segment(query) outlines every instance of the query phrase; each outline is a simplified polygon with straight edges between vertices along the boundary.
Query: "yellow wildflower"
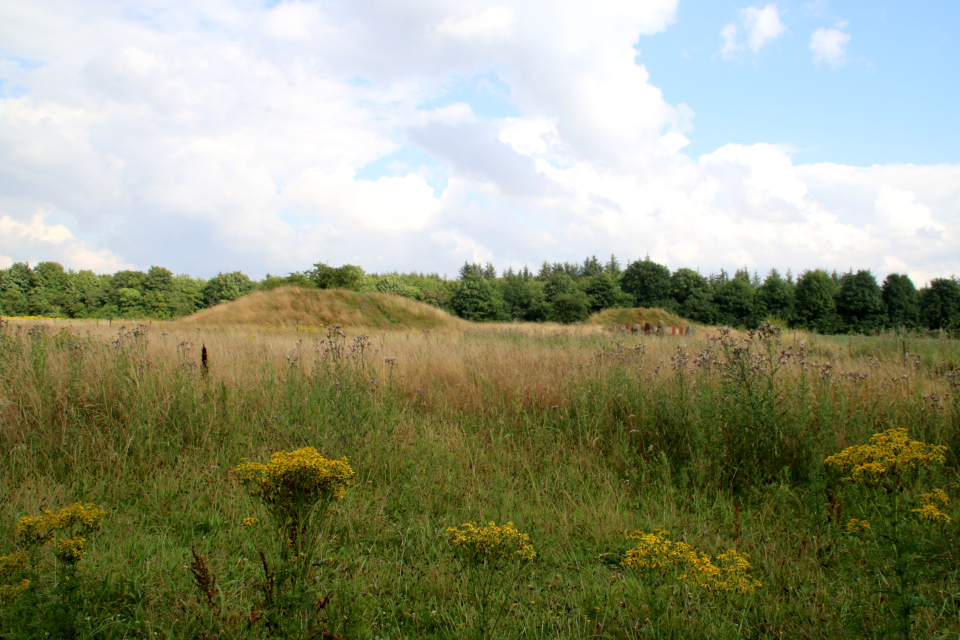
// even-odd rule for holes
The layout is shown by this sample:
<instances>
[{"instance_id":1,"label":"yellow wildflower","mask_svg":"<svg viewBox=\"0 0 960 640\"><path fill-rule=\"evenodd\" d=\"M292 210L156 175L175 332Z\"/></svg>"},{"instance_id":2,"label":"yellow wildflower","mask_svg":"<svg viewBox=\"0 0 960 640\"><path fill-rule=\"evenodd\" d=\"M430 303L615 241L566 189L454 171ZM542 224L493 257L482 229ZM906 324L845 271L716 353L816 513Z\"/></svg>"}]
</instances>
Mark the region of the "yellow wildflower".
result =
<instances>
[{"instance_id":1,"label":"yellow wildflower","mask_svg":"<svg viewBox=\"0 0 960 640\"><path fill-rule=\"evenodd\" d=\"M477 563L515 560L532 561L536 554L527 534L520 533L511 522L499 527L493 521L484 527L477 527L475 522L462 524L460 529L452 527L447 529L447 540L466 560Z\"/></svg>"},{"instance_id":2,"label":"yellow wildflower","mask_svg":"<svg viewBox=\"0 0 960 640\"><path fill-rule=\"evenodd\" d=\"M255 517L249 517L242 520L242 525L246 527L251 527L259 524L260 520Z\"/></svg>"},{"instance_id":3,"label":"yellow wildflower","mask_svg":"<svg viewBox=\"0 0 960 640\"><path fill-rule=\"evenodd\" d=\"M848 480L872 486L879 484L885 477L905 471L918 468L925 463L944 463L947 447L928 445L922 442L909 440L907 428L898 428L876 434L871 437L869 444L852 446L825 459L823 463L836 466L841 472L849 473Z\"/></svg>"},{"instance_id":4,"label":"yellow wildflower","mask_svg":"<svg viewBox=\"0 0 960 640\"><path fill-rule=\"evenodd\" d=\"M0 556L0 577L4 577L26 569L28 565L28 558L26 554L22 552L17 552L6 556Z\"/></svg>"},{"instance_id":5,"label":"yellow wildflower","mask_svg":"<svg viewBox=\"0 0 960 640\"><path fill-rule=\"evenodd\" d=\"M259 498L269 506L280 506L296 504L312 504L323 499L338 501L345 495L345 490L354 474L346 458L339 460L329 460L323 457L311 446L291 452L279 452L272 454L269 464L242 462L233 471L251 495Z\"/></svg>"},{"instance_id":6,"label":"yellow wildflower","mask_svg":"<svg viewBox=\"0 0 960 640\"><path fill-rule=\"evenodd\" d=\"M864 520L859 520L855 518L851 518L846 527L849 532L855 533L859 533L864 532L870 529L871 525L868 521Z\"/></svg>"},{"instance_id":7,"label":"yellow wildflower","mask_svg":"<svg viewBox=\"0 0 960 640\"><path fill-rule=\"evenodd\" d=\"M36 543L43 543L51 537L53 532L50 526L52 518L51 512L47 511L43 515L31 516L25 516L20 518L17 525L17 539L26 542L27 544Z\"/></svg>"},{"instance_id":8,"label":"yellow wildflower","mask_svg":"<svg viewBox=\"0 0 960 640\"><path fill-rule=\"evenodd\" d=\"M942 512L936 505L930 504L926 504L920 508L911 510L913 513L917 513L921 519L937 522L949 523L953 519L948 515Z\"/></svg>"},{"instance_id":9,"label":"yellow wildflower","mask_svg":"<svg viewBox=\"0 0 960 640\"><path fill-rule=\"evenodd\" d=\"M11 601L20 595L24 591L28 589L30 585L30 581L27 579L23 579L16 585L0 585L0 604L5 604Z\"/></svg>"},{"instance_id":10,"label":"yellow wildflower","mask_svg":"<svg viewBox=\"0 0 960 640\"><path fill-rule=\"evenodd\" d=\"M90 532L99 530L106 512L96 507L92 504L85 504L78 502L61 510L57 515L48 510L41 515L33 516L24 516L18 521L17 530L17 538L29 544L35 544L49 541L53 536L54 532L77 528L85 532Z\"/></svg>"},{"instance_id":11,"label":"yellow wildflower","mask_svg":"<svg viewBox=\"0 0 960 640\"><path fill-rule=\"evenodd\" d=\"M635 530L628 538L638 540L636 548L629 550L621 565L628 568L646 570L657 570L676 565L684 568L684 572L679 576L681 581L710 591L749 594L762 585L747 573L750 566L746 555L740 555L733 549L719 556L720 567L713 563L707 555L686 543L668 540L669 533L661 530L654 530L653 534Z\"/></svg>"},{"instance_id":12,"label":"yellow wildflower","mask_svg":"<svg viewBox=\"0 0 960 640\"><path fill-rule=\"evenodd\" d=\"M87 531L95 531L100 529L101 524L106 512L98 508L92 504L83 504L78 502L61 510L57 517L58 525L58 530L66 529L76 525L81 527Z\"/></svg>"},{"instance_id":13,"label":"yellow wildflower","mask_svg":"<svg viewBox=\"0 0 960 640\"><path fill-rule=\"evenodd\" d=\"M948 523L952 521L951 517L941 511L937 503L947 504L950 500L943 489L936 489L931 492L926 494L922 494L917 497L921 503L921 507L911 511L918 514L921 519L937 522L941 522Z\"/></svg>"},{"instance_id":14,"label":"yellow wildflower","mask_svg":"<svg viewBox=\"0 0 960 640\"><path fill-rule=\"evenodd\" d=\"M82 557L84 552L83 547L85 540L83 537L78 536L74 538L66 539L57 538L51 545L55 556L61 561L69 563L77 563Z\"/></svg>"},{"instance_id":15,"label":"yellow wildflower","mask_svg":"<svg viewBox=\"0 0 960 640\"><path fill-rule=\"evenodd\" d=\"M688 554L693 552L693 548L688 544L681 542L674 542L668 539L669 532L657 529L652 533L646 533L642 531L635 531L627 538L638 540L636 548L629 550L622 564L627 567L641 569L661 569L671 565L684 563Z\"/></svg>"}]
</instances>

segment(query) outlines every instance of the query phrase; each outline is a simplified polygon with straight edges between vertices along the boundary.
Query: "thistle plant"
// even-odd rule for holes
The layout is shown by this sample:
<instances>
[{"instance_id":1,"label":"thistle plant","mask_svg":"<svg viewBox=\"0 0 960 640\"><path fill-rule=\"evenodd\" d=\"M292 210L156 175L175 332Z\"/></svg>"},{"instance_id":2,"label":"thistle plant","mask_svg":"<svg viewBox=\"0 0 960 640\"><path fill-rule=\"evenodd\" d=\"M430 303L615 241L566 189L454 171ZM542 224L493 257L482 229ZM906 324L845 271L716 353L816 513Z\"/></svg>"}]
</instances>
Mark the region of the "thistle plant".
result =
<instances>
[{"instance_id":1,"label":"thistle plant","mask_svg":"<svg viewBox=\"0 0 960 640\"><path fill-rule=\"evenodd\" d=\"M272 571L266 553L260 553L264 571L264 602L267 610L266 623L272 631L283 631L292 610L299 611L300 629L310 628L312 608L307 588L324 519L331 505L342 500L354 472L346 459L332 460L324 458L311 446L294 451L273 453L268 464L243 461L232 472L266 511L266 518L273 527L277 565ZM249 527L258 524L257 518L247 518L243 524Z\"/></svg>"},{"instance_id":2,"label":"thistle plant","mask_svg":"<svg viewBox=\"0 0 960 640\"><path fill-rule=\"evenodd\" d=\"M454 554L466 570L467 579L472 588L477 608L476 636L479 640L488 636L500 621L511 594L524 568L537 557L528 535L518 531L511 521L501 527L492 522L481 528L471 521L457 528L451 527L446 530L447 541Z\"/></svg>"},{"instance_id":3,"label":"thistle plant","mask_svg":"<svg viewBox=\"0 0 960 640\"><path fill-rule=\"evenodd\" d=\"M824 464L838 472L855 514L846 525L847 530L861 541L866 558L873 566L882 587L879 591L892 606L891 631L904 638L910 638L913 633L913 614L924 602L916 587L924 572L936 565L933 558L938 531L953 519L941 510L950 502L945 489L937 488L924 492L924 488L936 481L947 452L946 446L935 446L910 439L906 428L897 428L873 435L868 444L852 446L825 459Z\"/></svg>"},{"instance_id":4,"label":"thistle plant","mask_svg":"<svg viewBox=\"0 0 960 640\"><path fill-rule=\"evenodd\" d=\"M0 604L3 614L14 628L26 633L33 631L61 637L75 637L81 625L79 609L84 600L80 595L79 565L87 550L88 538L100 528L106 512L93 505L78 502L55 513L48 510L39 515L21 517L18 522L16 540L18 550L0 557ZM54 561L48 562L51 555Z\"/></svg>"}]
</instances>

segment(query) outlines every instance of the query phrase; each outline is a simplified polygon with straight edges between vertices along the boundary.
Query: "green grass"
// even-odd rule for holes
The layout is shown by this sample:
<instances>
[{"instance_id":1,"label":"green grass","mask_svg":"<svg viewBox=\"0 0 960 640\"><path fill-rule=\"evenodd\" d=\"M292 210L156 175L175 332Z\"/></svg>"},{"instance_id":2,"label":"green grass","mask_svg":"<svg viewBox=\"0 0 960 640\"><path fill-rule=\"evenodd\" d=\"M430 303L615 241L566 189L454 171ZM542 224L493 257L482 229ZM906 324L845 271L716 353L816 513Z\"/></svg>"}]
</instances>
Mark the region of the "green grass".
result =
<instances>
[{"instance_id":1,"label":"green grass","mask_svg":"<svg viewBox=\"0 0 960 640\"><path fill-rule=\"evenodd\" d=\"M353 336L304 342L297 334L264 338L200 336L215 358L209 377L200 375L190 332L177 336L175 325L105 336L79 326L61 332L5 326L0 337L0 556L14 551L18 518L83 500L109 512L79 567L83 595L70 622L77 638L265 638L263 625L249 625L263 578L257 550L266 546L266 529L242 527L241 520L260 513L229 471L243 459L266 462L272 452L312 446L328 457L348 457L357 477L327 518L315 591L330 600L319 614L329 638L461 638L476 626L472 590L445 542L445 528L467 522L512 522L530 538L537 552L495 632L505 638L880 638L889 629L890 603L876 594L878 575L864 542L847 533L828 499L828 491L855 506L822 464L822 458L885 429L902 426L929 443L958 446L958 410L944 370L904 363L896 342L851 354L825 344L793 356L778 373L735 358L745 343L624 337L559 330L550 335L496 329L439 337L420 332L380 338L360 356ZM620 567L630 531L664 529L714 557L730 548L750 555L751 574L764 585L752 596L712 595L666 575L645 579ZM957 528L919 529L933 546L917 592L923 603L912 617L914 637L956 637L960 630ZM216 611L208 605L189 571L193 549L206 560L217 584ZM46 637L23 627L24 613L15 601L0 607L0 637ZM531 381L552 363L548 387L563 401L501 382L518 366ZM30 616L60 617L49 575ZM933 481L957 496L955 457ZM380 361L388 351L404 364L395 373ZM762 343L746 353L753 359L765 354Z\"/></svg>"}]
</instances>

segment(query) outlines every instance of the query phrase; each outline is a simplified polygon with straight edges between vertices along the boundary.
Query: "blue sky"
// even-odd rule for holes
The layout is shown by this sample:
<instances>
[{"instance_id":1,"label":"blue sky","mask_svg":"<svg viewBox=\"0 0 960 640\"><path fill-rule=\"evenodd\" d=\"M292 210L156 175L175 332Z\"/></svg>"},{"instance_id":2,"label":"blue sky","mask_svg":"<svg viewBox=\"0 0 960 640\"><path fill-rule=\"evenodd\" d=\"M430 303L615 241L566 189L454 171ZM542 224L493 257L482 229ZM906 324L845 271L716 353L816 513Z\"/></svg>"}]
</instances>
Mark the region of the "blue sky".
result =
<instances>
[{"instance_id":1,"label":"blue sky","mask_svg":"<svg viewBox=\"0 0 960 640\"><path fill-rule=\"evenodd\" d=\"M955 36L960 22L960 3L947 1L804 2L790 1L776 3L787 33L755 52L730 61L720 55L722 26L738 21L738 11L750 4L700 0L680 2L676 22L663 32L639 39L637 60L649 69L652 83L662 89L667 102L688 104L697 112L687 153L695 157L731 142L746 144L769 142L791 145L796 151L795 159L802 162L832 162L862 166L891 163L933 164L959 161L960 129L956 123L956 107L960 102L960 40ZM816 29L833 27L838 23L846 23L842 30L851 35L843 65L815 64L810 46L811 35Z\"/></svg>"},{"instance_id":2,"label":"blue sky","mask_svg":"<svg viewBox=\"0 0 960 640\"><path fill-rule=\"evenodd\" d=\"M0 265L47 260L103 272L160 265L199 277L239 268L255 277L304 269L319 261L358 264L368 270L455 273L463 261L490 262L501 268L616 254L624 261L650 256L672 268L794 270L820 267L908 273L918 282L960 272L960 129L955 123L960 2L930 2L619 0L494 0L490 2L423 0L139 0L119 5L111 0L39 0L0 4Z\"/></svg>"}]
</instances>

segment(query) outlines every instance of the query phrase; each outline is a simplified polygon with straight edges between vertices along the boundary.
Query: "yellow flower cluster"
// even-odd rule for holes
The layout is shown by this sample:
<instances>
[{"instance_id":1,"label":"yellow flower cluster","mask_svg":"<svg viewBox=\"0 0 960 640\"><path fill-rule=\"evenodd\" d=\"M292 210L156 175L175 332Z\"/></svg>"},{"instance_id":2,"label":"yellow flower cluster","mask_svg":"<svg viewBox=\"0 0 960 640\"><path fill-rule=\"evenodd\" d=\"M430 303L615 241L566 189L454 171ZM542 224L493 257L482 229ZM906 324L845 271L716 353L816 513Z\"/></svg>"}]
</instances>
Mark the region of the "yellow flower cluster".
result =
<instances>
[{"instance_id":1,"label":"yellow flower cluster","mask_svg":"<svg viewBox=\"0 0 960 640\"><path fill-rule=\"evenodd\" d=\"M683 564L689 553L695 553L694 548L688 544L669 540L669 532L657 529L650 533L646 533L642 531L635 531L627 538L638 540L637 546L629 551L622 564L627 567L639 569L662 569L672 565Z\"/></svg>"},{"instance_id":2,"label":"yellow flower cluster","mask_svg":"<svg viewBox=\"0 0 960 640\"><path fill-rule=\"evenodd\" d=\"M28 565L28 556L23 552L17 552L6 556L0 556L0 577L6 577L16 572L26 569Z\"/></svg>"},{"instance_id":3,"label":"yellow flower cluster","mask_svg":"<svg viewBox=\"0 0 960 640\"><path fill-rule=\"evenodd\" d=\"M622 563L625 567L644 570L658 570L673 566L679 566L685 569L679 578L683 581L709 591L745 594L754 593L762 584L750 576L748 572L750 565L747 554L742 555L731 549L718 557L720 567L713 563L707 555L686 543L669 540L669 532L657 529L652 534L637 530L628 537L638 541L637 546L628 552Z\"/></svg>"},{"instance_id":4,"label":"yellow flower cluster","mask_svg":"<svg viewBox=\"0 0 960 640\"><path fill-rule=\"evenodd\" d=\"M853 482L874 486L882 482L885 477L920 467L927 463L944 463L947 448L943 446L931 446L922 442L909 440L907 428L898 428L876 434L871 437L869 444L852 446L825 459L823 463L835 466L843 472L850 474L847 479Z\"/></svg>"},{"instance_id":5,"label":"yellow flower cluster","mask_svg":"<svg viewBox=\"0 0 960 640\"><path fill-rule=\"evenodd\" d=\"M17 585L0 585L0 604L5 604L13 600L30 587L30 581L27 579L22 579Z\"/></svg>"},{"instance_id":6,"label":"yellow flower cluster","mask_svg":"<svg viewBox=\"0 0 960 640\"><path fill-rule=\"evenodd\" d=\"M345 490L354 474L346 458L339 460L329 460L323 457L311 446L290 452L279 452L272 454L270 461L267 465L243 461L233 471L251 495L259 498L269 506L281 506L297 504L312 504L322 500L340 501L345 494Z\"/></svg>"},{"instance_id":7,"label":"yellow flower cluster","mask_svg":"<svg viewBox=\"0 0 960 640\"><path fill-rule=\"evenodd\" d=\"M21 552L17 552L12 554L4 556L0 556L0 580L6 582L12 579L16 580L17 574L21 573L27 569L29 565L27 554ZM8 603L29 587L30 581L26 579L22 579L16 584L0 584L0 605Z\"/></svg>"},{"instance_id":8,"label":"yellow flower cluster","mask_svg":"<svg viewBox=\"0 0 960 640\"><path fill-rule=\"evenodd\" d=\"M484 527L477 527L475 523L464 523L460 528L451 527L447 529L447 540L464 559L479 564L486 562L495 564L500 561L518 560L531 561L535 558L536 554L527 534L520 533L511 522L499 527L493 521Z\"/></svg>"},{"instance_id":9,"label":"yellow flower cluster","mask_svg":"<svg viewBox=\"0 0 960 640\"><path fill-rule=\"evenodd\" d=\"M854 533L861 533L871 529L871 525L868 521L864 520L859 520L855 518L851 518L846 527L849 532Z\"/></svg>"},{"instance_id":10,"label":"yellow flower cluster","mask_svg":"<svg viewBox=\"0 0 960 640\"><path fill-rule=\"evenodd\" d=\"M71 563L75 563L82 559L83 553L83 544L86 539L78 535L77 537L66 539L57 538L52 542L51 547L56 557L63 562Z\"/></svg>"},{"instance_id":11,"label":"yellow flower cluster","mask_svg":"<svg viewBox=\"0 0 960 640\"><path fill-rule=\"evenodd\" d=\"M17 523L17 539L28 545L36 545L53 541L52 548L57 558L66 562L76 562L82 559L84 538L80 534L99 530L106 512L93 505L78 502L61 510L56 515L49 510L38 516L23 516ZM75 536L70 539L54 538L57 532L73 532Z\"/></svg>"},{"instance_id":12,"label":"yellow flower cluster","mask_svg":"<svg viewBox=\"0 0 960 640\"><path fill-rule=\"evenodd\" d=\"M255 517L249 517L242 520L242 525L246 527L252 527L259 524L260 520Z\"/></svg>"},{"instance_id":13,"label":"yellow flower cluster","mask_svg":"<svg viewBox=\"0 0 960 640\"><path fill-rule=\"evenodd\" d=\"M950 501L944 490L940 489L936 489L930 493L918 495L922 507L911 511L918 514L920 518L931 521L948 523L952 521L951 517L940 510L938 503L945 505Z\"/></svg>"}]
</instances>

